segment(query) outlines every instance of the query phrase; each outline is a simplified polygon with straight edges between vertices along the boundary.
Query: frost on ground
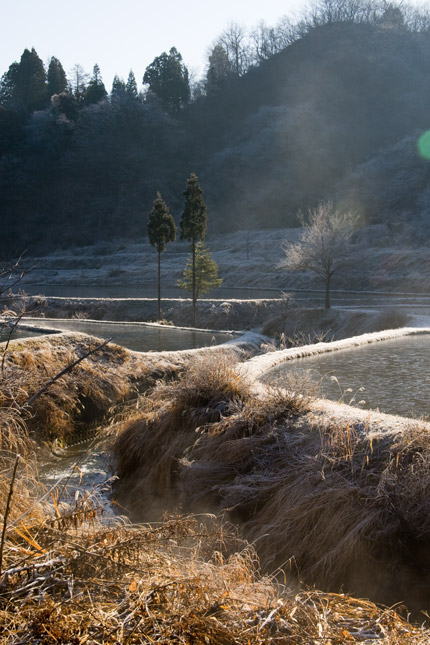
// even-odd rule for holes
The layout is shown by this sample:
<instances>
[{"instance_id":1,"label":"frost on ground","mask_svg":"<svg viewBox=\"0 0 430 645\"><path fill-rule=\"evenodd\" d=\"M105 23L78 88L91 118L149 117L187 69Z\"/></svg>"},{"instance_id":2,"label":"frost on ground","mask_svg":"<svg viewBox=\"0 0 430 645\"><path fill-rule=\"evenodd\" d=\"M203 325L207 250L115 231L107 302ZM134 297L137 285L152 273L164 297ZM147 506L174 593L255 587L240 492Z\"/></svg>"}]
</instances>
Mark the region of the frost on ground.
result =
<instances>
[{"instance_id":1,"label":"frost on ground","mask_svg":"<svg viewBox=\"0 0 430 645\"><path fill-rule=\"evenodd\" d=\"M105 242L85 247L57 251L46 256L28 260L33 268L23 283L46 285L135 285L141 287L153 287L156 281L157 269L157 255L143 236L141 241L133 242L128 241ZM252 287L285 289L294 288L321 288L318 283L311 275L288 273L277 267L283 257L282 242L297 241L301 228L242 231L226 234L208 235L207 244L214 259L218 263L225 287ZM373 226L364 229L356 234L351 269L333 278L333 288L350 289L384 290L400 292L427 291L428 285L426 278L430 271L430 254L427 247L402 246L401 242L394 243L392 238L384 226ZM162 282L165 288L175 287L182 273L189 251L188 243L179 241L171 244L162 256Z\"/></svg>"}]
</instances>

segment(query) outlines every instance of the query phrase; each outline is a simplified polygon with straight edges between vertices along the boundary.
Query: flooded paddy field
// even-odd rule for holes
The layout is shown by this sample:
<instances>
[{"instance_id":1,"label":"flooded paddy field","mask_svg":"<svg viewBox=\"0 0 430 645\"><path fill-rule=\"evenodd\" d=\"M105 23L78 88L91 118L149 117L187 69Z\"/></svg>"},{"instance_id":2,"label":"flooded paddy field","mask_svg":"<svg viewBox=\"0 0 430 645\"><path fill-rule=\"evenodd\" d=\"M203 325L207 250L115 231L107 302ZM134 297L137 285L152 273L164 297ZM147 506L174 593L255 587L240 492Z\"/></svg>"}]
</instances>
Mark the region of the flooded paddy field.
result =
<instances>
[{"instance_id":1,"label":"flooded paddy field","mask_svg":"<svg viewBox=\"0 0 430 645\"><path fill-rule=\"evenodd\" d=\"M291 379L296 374L302 376L305 371L314 383L318 384L320 397L369 409L378 409L382 412L417 418L430 415L430 334L420 334L360 346L283 362L265 373L261 378L262 382L275 386L283 386L287 378Z\"/></svg>"},{"instance_id":2,"label":"flooded paddy field","mask_svg":"<svg viewBox=\"0 0 430 645\"><path fill-rule=\"evenodd\" d=\"M238 336L239 334L174 328L170 326L149 325L136 323L125 323L103 322L87 320L45 319L32 319L26 318L23 323L51 330L56 329L62 331L74 331L89 334L103 338L112 338L112 342L133 350L142 352L151 351L173 351L191 349L215 345L229 341Z\"/></svg>"}]
</instances>

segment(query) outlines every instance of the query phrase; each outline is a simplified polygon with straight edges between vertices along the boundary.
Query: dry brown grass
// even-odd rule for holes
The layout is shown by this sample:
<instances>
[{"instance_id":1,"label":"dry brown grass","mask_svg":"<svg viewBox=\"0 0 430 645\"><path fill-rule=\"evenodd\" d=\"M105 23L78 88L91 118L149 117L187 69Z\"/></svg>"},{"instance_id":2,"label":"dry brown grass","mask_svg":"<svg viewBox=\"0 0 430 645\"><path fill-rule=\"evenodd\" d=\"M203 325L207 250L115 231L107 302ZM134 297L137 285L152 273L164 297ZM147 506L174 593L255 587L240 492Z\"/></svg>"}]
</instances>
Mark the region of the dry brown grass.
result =
<instances>
[{"instance_id":1,"label":"dry brown grass","mask_svg":"<svg viewBox=\"0 0 430 645\"><path fill-rule=\"evenodd\" d=\"M43 494L36 481L32 463L23 459L19 468L9 515L0 519L6 529L0 581L0 642L12 645L32 643L55 644L149 643L240 644L284 643L299 644L361 642L370 640L384 644L429 643L430 631L410 625L395 612L345 595L312 591L293 592L261 573L256 551L213 516L176 516L151 525L135 526L101 522L102 508L95 497L83 491L66 503L57 489ZM221 508L231 501L231 514L240 519L249 535L260 529L274 531L255 540L257 548L268 548L272 542L274 559L285 550L284 537L286 510L291 501L278 498L291 493L284 487L296 476L305 479L298 466L311 460L307 452L316 444L325 479L338 469L358 479L370 462L387 463L375 441L364 453L358 431L296 425L309 406L307 398L274 390L264 399L255 399L230 363L202 361L190 366L179 381L159 386L143 405L143 420L133 422L117 440L125 476L127 463L133 465L130 478L140 470L147 486L160 486L164 501L174 489L184 502L195 506L209 499ZM427 489L413 481L416 472L424 476L428 437L417 430L390 448L391 460L386 471L385 485L388 492L395 485L397 512L402 512L414 494L417 503L407 520L420 521L419 505L425 502ZM5 448L28 447L24 424L19 441L4 444L0 475L0 507L2 514L11 491L12 457ZM333 506L327 493L324 514L332 513ZM314 531L307 507L303 509L310 529ZM19 389L10 389L19 406ZM327 529L325 519L318 528ZM321 491L320 508L325 500Z\"/></svg>"},{"instance_id":2,"label":"dry brown grass","mask_svg":"<svg viewBox=\"0 0 430 645\"><path fill-rule=\"evenodd\" d=\"M10 565L0 584L0 630L2 643L80 644L125 643L243 644L282 643L299 644L361 642L367 639L383 644L425 643L429 635L426 630L411 626L392 610L381 609L370 602L317 591L294 593L259 574L257 558L252 548L245 547L229 556L222 555L225 543L230 538L237 544L237 539L213 518L182 517L169 519L158 525L104 527L100 525L58 530L54 524L34 526L14 542L18 557L20 548L33 553Z\"/></svg>"},{"instance_id":3,"label":"dry brown grass","mask_svg":"<svg viewBox=\"0 0 430 645\"><path fill-rule=\"evenodd\" d=\"M413 611L430 608L430 596L427 583L430 564L430 438L427 430L417 427L401 435L374 433L347 423L331 423L307 411L309 400L296 394L270 391L265 397L255 397L222 381L215 365L205 366L197 381L183 377L179 382L160 388L148 399L143 417L123 429L114 446L114 457L120 479L117 494L141 517L155 517L166 508L197 512L223 512L240 525L241 534L255 546L266 570L273 571L281 566L300 581L330 591L345 590L386 603L405 601Z\"/></svg>"},{"instance_id":4,"label":"dry brown grass","mask_svg":"<svg viewBox=\"0 0 430 645\"><path fill-rule=\"evenodd\" d=\"M178 461L196 440L196 429L203 424L207 426L218 421L225 415L231 414L238 402L249 395L249 387L234 368L231 358L216 359L208 356L191 361L179 379L168 383L159 383L150 397L142 399L139 412L135 421L126 424L128 431L119 433L114 450L116 471L120 478L119 489L124 480L126 488L121 491L121 498L127 497L129 509L133 510L134 501L139 507L144 506L149 516L159 518L170 504L169 497L173 496L171 503L176 504L174 485L180 469ZM136 486L132 485L129 476L131 472ZM157 506L162 499L162 507Z\"/></svg>"},{"instance_id":5,"label":"dry brown grass","mask_svg":"<svg viewBox=\"0 0 430 645\"><path fill-rule=\"evenodd\" d=\"M101 422L112 410L114 406L126 400L135 392L136 384L150 374L143 364L137 365L133 354L116 345L108 345L85 360L50 386L48 390L35 400L30 409L26 409L25 402L52 378L66 367L98 344L99 340L79 334L61 334L12 342L5 359L5 366L0 375L0 415L10 420L5 424L11 428L10 436L21 436L20 426L23 417L31 434L38 440L57 440L67 444L83 429Z\"/></svg>"}]
</instances>

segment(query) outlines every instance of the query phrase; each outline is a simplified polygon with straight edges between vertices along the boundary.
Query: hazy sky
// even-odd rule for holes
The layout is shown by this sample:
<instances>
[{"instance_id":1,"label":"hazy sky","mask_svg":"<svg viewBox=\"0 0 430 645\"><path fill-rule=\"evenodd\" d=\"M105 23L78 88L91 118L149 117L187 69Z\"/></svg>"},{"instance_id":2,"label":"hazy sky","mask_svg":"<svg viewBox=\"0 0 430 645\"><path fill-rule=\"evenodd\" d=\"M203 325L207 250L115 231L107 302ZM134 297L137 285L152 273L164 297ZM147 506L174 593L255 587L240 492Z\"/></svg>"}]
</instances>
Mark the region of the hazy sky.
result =
<instances>
[{"instance_id":1,"label":"hazy sky","mask_svg":"<svg viewBox=\"0 0 430 645\"><path fill-rule=\"evenodd\" d=\"M4 73L12 62L19 59L24 49L34 47L45 64L52 55L59 58L68 75L75 62L80 64L90 73L94 64L99 64L106 87L110 90L113 76L117 74L125 79L132 67L139 87L146 67L155 57L174 46L181 52L186 65L200 76L204 70L207 59L207 49L228 23L235 21L248 28L253 27L263 20L269 25L274 25L282 15L294 17L307 0L267 0L260 2L248 0L160 0L76 0L69 2L58 0L0 0L2 23L2 34L0 40L0 75Z\"/></svg>"}]
</instances>

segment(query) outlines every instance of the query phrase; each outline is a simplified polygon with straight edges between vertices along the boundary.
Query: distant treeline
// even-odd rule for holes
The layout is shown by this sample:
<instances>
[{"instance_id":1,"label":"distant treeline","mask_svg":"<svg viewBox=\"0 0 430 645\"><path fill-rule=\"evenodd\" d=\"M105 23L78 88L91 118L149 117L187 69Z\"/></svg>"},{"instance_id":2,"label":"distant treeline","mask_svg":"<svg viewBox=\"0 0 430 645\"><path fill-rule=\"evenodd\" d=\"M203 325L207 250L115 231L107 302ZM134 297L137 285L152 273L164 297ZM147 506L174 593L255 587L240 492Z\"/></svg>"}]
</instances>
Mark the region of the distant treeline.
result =
<instances>
[{"instance_id":1,"label":"distant treeline","mask_svg":"<svg viewBox=\"0 0 430 645\"><path fill-rule=\"evenodd\" d=\"M212 230L225 231L250 228L296 225L296 212L329 197L358 211L366 221L406 232L412 241L429 235L428 213L430 206L429 161L417 141L430 126L430 12L392 3L361 0L318 0L294 24L285 17L273 28L262 23L248 33L238 24L230 24L211 47L204 79L192 82L180 53L173 47L149 64L139 85L132 71L126 80L115 77L110 93L106 90L98 64L89 77L79 64L68 78L59 59L52 57L47 70L35 50L25 50L19 62L12 63L0 80L0 160L1 258L26 250L31 254L112 237L144 237L148 213L159 190L178 221L180 216L186 179L193 171L199 176L210 215Z\"/></svg>"}]
</instances>

